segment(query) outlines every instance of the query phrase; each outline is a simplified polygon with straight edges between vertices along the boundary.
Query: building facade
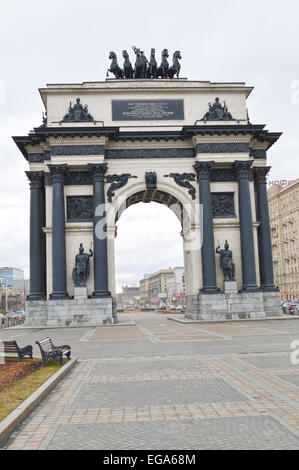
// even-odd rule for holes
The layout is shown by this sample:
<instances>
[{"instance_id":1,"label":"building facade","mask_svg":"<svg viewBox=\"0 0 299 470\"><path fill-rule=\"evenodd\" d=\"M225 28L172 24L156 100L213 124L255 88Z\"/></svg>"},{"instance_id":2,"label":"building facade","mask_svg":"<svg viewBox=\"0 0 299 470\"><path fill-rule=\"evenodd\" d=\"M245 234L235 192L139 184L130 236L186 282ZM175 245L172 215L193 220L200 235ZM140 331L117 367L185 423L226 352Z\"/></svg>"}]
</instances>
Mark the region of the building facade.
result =
<instances>
[{"instance_id":1,"label":"building facade","mask_svg":"<svg viewBox=\"0 0 299 470\"><path fill-rule=\"evenodd\" d=\"M148 279L150 275L148 274L144 274L144 278L141 280L139 282L140 297L141 301L143 304L147 304L150 303L149 286L149 279Z\"/></svg>"},{"instance_id":2,"label":"building facade","mask_svg":"<svg viewBox=\"0 0 299 470\"><path fill-rule=\"evenodd\" d=\"M184 304L185 298L185 292L184 271L184 267L173 267L173 276L167 280L167 287L168 305L170 306L174 305L175 306Z\"/></svg>"},{"instance_id":3,"label":"building facade","mask_svg":"<svg viewBox=\"0 0 299 470\"><path fill-rule=\"evenodd\" d=\"M193 319L254 318L280 314L280 298L274 284L266 179L269 168L267 164L267 150L279 139L280 133L266 131L265 125L249 123L246 101L253 89L242 83L215 83L182 79L107 79L106 81L75 84L53 84L39 90L48 116L41 125L26 136L13 137L29 167L27 174L30 183L30 290L26 319L27 325L73 325L78 324L97 325L107 321L117 321L116 305L114 245L117 221L126 207L139 202L158 202L173 208L181 223L185 278L186 316ZM86 251L92 246L92 256L85 289L77 289L73 278L75 259L81 242ZM228 285L215 248L225 245L227 239L233 255L235 274L234 284ZM158 275L156 286L148 288L151 298L168 287Z\"/></svg>"},{"instance_id":4,"label":"building facade","mask_svg":"<svg viewBox=\"0 0 299 470\"><path fill-rule=\"evenodd\" d=\"M135 286L131 286L125 285L126 286L122 286L123 301L123 305L133 305L140 300L140 290L139 286L133 285Z\"/></svg>"},{"instance_id":5,"label":"building facade","mask_svg":"<svg viewBox=\"0 0 299 470\"><path fill-rule=\"evenodd\" d=\"M0 284L5 288L11 288L13 283L13 281L23 280L24 278L24 271L18 268L12 267L0 267Z\"/></svg>"},{"instance_id":6,"label":"building facade","mask_svg":"<svg viewBox=\"0 0 299 470\"><path fill-rule=\"evenodd\" d=\"M277 185L273 185L268 191L269 204L271 228L275 283L279 286L282 300L292 300L299 299L299 202L299 178L287 186Z\"/></svg>"}]
</instances>

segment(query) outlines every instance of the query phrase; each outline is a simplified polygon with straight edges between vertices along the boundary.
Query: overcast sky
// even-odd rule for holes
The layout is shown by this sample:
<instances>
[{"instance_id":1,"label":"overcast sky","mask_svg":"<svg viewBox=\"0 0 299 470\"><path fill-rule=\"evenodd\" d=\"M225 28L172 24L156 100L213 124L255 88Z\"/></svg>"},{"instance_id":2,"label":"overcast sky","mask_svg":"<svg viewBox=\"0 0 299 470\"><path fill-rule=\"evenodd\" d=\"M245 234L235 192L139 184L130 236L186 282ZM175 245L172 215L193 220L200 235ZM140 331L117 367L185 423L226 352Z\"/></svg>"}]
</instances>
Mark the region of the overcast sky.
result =
<instances>
[{"instance_id":1,"label":"overcast sky","mask_svg":"<svg viewBox=\"0 0 299 470\"><path fill-rule=\"evenodd\" d=\"M29 218L29 192L25 174L26 162L11 139L11 135L26 135L32 127L40 125L43 108L38 89L48 83L62 83L103 80L109 64L109 51L114 50L120 58L122 49L130 50L133 45L142 48L148 56L151 47L155 47L159 58L162 48L168 48L170 54L179 49L182 55L181 76L192 80L227 81L243 81L256 88L248 100L250 120L255 124L266 124L269 131L284 131L283 136L269 152L269 163L272 167L270 179L293 179L299 176L298 148L299 144L299 35L298 28L299 4L297 0L252 0L248 2L233 0L164 0L138 1L132 0L103 2L96 0L56 0L46 3L35 0L1 2L0 11L1 22L0 33L0 157L1 161L0 184L0 265L14 266L28 270ZM116 247L117 284L138 282L145 272L182 264L182 245L177 218L165 207L152 203L148 205L139 204L129 208L119 220Z\"/></svg>"}]
</instances>

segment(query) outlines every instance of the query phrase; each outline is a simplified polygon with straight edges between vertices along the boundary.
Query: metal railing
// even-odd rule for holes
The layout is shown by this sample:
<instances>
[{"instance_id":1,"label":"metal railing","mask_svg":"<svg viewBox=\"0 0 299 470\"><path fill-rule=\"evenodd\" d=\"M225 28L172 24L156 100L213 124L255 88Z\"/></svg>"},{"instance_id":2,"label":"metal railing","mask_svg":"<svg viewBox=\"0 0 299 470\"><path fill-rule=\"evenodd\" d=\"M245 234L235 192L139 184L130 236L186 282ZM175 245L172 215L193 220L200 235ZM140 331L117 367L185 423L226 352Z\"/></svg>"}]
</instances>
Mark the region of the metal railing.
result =
<instances>
[{"instance_id":1,"label":"metal railing","mask_svg":"<svg viewBox=\"0 0 299 470\"><path fill-rule=\"evenodd\" d=\"M4 328L8 328L10 327L19 325L24 323L24 318L20 317L14 318L13 317L7 318L5 317L4 319L0 318L0 329Z\"/></svg>"}]
</instances>

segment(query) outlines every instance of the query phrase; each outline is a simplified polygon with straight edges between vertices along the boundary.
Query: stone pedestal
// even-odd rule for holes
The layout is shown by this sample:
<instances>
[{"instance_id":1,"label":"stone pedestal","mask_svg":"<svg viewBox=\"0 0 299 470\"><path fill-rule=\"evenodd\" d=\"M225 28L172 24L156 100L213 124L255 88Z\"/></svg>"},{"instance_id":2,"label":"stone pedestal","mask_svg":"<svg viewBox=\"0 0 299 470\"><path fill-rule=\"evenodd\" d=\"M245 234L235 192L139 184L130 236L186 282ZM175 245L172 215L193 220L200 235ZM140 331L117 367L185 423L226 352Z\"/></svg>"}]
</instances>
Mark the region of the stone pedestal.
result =
<instances>
[{"instance_id":1,"label":"stone pedestal","mask_svg":"<svg viewBox=\"0 0 299 470\"><path fill-rule=\"evenodd\" d=\"M224 293L227 294L237 294L238 292L237 285L237 281L224 281Z\"/></svg>"},{"instance_id":2,"label":"stone pedestal","mask_svg":"<svg viewBox=\"0 0 299 470\"><path fill-rule=\"evenodd\" d=\"M80 286L76 287L75 285L74 290L74 298L75 300L80 299L87 299L87 287L85 286Z\"/></svg>"},{"instance_id":3,"label":"stone pedestal","mask_svg":"<svg viewBox=\"0 0 299 470\"><path fill-rule=\"evenodd\" d=\"M228 319L250 319L265 318L266 316L264 305L264 293L260 291L258 292L247 292L227 294L222 293L216 294L199 294L197 297L197 301L193 300L189 307L193 305L193 311L188 310L188 304L187 307L186 317L195 320L216 321Z\"/></svg>"},{"instance_id":4,"label":"stone pedestal","mask_svg":"<svg viewBox=\"0 0 299 470\"><path fill-rule=\"evenodd\" d=\"M76 299L67 299L43 301L27 301L25 304L26 315L25 326L55 326L59 327L72 326L100 326L107 323L114 324L112 313L112 299L108 298L90 299L78 298Z\"/></svg>"},{"instance_id":5,"label":"stone pedestal","mask_svg":"<svg viewBox=\"0 0 299 470\"><path fill-rule=\"evenodd\" d=\"M264 309L267 316L278 316L282 315L281 304L281 298L279 290L275 290L277 291L264 291L263 293L264 305Z\"/></svg>"}]
</instances>

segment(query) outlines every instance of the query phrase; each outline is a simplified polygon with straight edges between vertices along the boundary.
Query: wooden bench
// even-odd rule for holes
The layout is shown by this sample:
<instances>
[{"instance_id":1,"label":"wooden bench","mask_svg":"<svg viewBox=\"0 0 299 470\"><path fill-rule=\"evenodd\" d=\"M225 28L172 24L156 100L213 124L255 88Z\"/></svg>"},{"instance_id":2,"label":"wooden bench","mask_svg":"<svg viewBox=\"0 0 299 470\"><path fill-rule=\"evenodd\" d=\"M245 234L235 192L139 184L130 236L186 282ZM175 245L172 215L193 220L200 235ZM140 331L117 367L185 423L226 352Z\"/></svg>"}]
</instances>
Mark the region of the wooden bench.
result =
<instances>
[{"instance_id":1,"label":"wooden bench","mask_svg":"<svg viewBox=\"0 0 299 470\"><path fill-rule=\"evenodd\" d=\"M54 346L51 339L48 337L40 341L35 342L39 347L41 352L43 367L48 363L54 360L58 361L61 367L63 359L63 355L66 355L67 359L70 360L71 351L71 347L68 345L58 346Z\"/></svg>"},{"instance_id":2,"label":"wooden bench","mask_svg":"<svg viewBox=\"0 0 299 470\"><path fill-rule=\"evenodd\" d=\"M13 341L4 341L0 342L0 351L5 353L4 354L4 355L13 353L18 355L18 361L20 362L26 355L32 358L33 349L31 345L28 345L22 348L20 348L15 340L11 340Z\"/></svg>"}]
</instances>

